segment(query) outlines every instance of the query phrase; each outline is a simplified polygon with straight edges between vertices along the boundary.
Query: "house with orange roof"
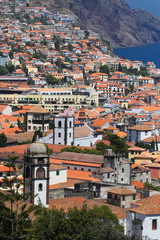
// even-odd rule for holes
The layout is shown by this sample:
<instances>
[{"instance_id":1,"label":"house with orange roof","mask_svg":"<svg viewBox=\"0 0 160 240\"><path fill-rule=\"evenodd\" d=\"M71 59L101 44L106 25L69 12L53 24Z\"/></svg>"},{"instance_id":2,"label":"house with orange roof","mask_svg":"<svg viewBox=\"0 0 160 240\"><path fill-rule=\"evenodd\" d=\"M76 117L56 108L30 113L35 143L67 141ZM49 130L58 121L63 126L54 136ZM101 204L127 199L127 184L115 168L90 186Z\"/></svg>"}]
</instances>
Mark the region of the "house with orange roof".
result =
<instances>
[{"instance_id":1,"label":"house with orange roof","mask_svg":"<svg viewBox=\"0 0 160 240\"><path fill-rule=\"evenodd\" d=\"M101 119L98 119L93 122L95 123L92 123L92 127L95 129L105 129L109 127L110 127L110 122L109 124L108 119L103 119L105 118Z\"/></svg>"},{"instance_id":2,"label":"house with orange roof","mask_svg":"<svg viewBox=\"0 0 160 240\"><path fill-rule=\"evenodd\" d=\"M135 126L128 127L127 132L127 141L132 142L139 142L144 139L152 136L152 134L158 134L158 129L155 128L155 125L151 126L141 125L133 125Z\"/></svg>"},{"instance_id":3,"label":"house with orange roof","mask_svg":"<svg viewBox=\"0 0 160 240\"><path fill-rule=\"evenodd\" d=\"M110 205L111 204L124 208L129 208L131 202L135 202L137 199L137 195L136 191L130 190L124 187L119 187L121 188L112 189L114 190L109 190L108 193L107 201Z\"/></svg>"},{"instance_id":4,"label":"house with orange roof","mask_svg":"<svg viewBox=\"0 0 160 240\"><path fill-rule=\"evenodd\" d=\"M130 237L145 239L155 239L160 240L159 228L160 220L160 205L159 207L160 196L159 194L148 197L141 200L131 203L131 206L126 213L126 234Z\"/></svg>"},{"instance_id":5,"label":"house with orange roof","mask_svg":"<svg viewBox=\"0 0 160 240\"><path fill-rule=\"evenodd\" d=\"M131 180L136 180L136 181L144 183L147 182L151 183L151 173L150 169L149 169L146 167L142 166L138 164L132 164L131 169Z\"/></svg>"},{"instance_id":6,"label":"house with orange roof","mask_svg":"<svg viewBox=\"0 0 160 240\"><path fill-rule=\"evenodd\" d=\"M35 106L31 108L31 109L26 112L26 131L30 131L41 130L43 132L48 131L49 129L50 113L44 109L44 108L39 105Z\"/></svg>"}]
</instances>

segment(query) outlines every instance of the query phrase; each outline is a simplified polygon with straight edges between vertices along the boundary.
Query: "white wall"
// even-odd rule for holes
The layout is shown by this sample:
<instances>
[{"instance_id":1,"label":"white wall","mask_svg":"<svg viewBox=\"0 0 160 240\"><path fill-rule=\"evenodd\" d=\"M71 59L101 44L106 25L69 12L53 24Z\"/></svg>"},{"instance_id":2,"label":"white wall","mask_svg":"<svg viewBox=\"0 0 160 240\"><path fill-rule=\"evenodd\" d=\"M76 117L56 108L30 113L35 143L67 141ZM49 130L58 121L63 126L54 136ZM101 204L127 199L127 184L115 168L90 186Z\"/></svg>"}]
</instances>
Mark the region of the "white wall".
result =
<instances>
[{"instance_id":1,"label":"white wall","mask_svg":"<svg viewBox=\"0 0 160 240\"><path fill-rule=\"evenodd\" d=\"M133 212L127 211L126 216L126 222L127 220L126 228L126 232L128 236L133 237L131 236L136 237L136 234L138 238L142 237L143 240L148 239L156 240L160 240L160 215L149 215L147 216L139 213L135 213ZM157 219L157 228L156 230L152 230L152 221L153 219ZM141 222L137 223L135 228L135 225L133 223L134 219L137 219L143 221Z\"/></svg>"},{"instance_id":2,"label":"white wall","mask_svg":"<svg viewBox=\"0 0 160 240\"><path fill-rule=\"evenodd\" d=\"M97 137L92 136L79 138L75 138L74 141L74 146L82 146L89 147L93 145L94 145L94 143L98 140L102 140L102 135L98 135Z\"/></svg>"},{"instance_id":3,"label":"white wall","mask_svg":"<svg viewBox=\"0 0 160 240\"><path fill-rule=\"evenodd\" d=\"M49 185L53 185L58 183L67 182L67 169L62 169L58 170L59 169L55 170L51 170L49 174L50 178L49 181ZM56 175L56 172L59 171L59 175Z\"/></svg>"}]
</instances>

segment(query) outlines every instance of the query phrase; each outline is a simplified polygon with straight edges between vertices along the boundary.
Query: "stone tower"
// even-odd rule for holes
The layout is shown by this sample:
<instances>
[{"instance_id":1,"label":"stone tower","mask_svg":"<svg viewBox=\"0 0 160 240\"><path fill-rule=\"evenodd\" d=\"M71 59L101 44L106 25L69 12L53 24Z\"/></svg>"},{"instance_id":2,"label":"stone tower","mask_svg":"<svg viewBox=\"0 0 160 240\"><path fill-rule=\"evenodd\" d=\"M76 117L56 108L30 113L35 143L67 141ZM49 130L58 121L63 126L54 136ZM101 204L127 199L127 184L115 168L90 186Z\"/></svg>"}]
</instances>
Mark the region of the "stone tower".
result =
<instances>
[{"instance_id":1,"label":"stone tower","mask_svg":"<svg viewBox=\"0 0 160 240\"><path fill-rule=\"evenodd\" d=\"M45 145L37 141L30 145L24 155L24 193L31 193L29 199L28 199L30 203L35 204L37 205L40 201L43 206L48 207L49 207L49 155L47 154L47 150Z\"/></svg>"}]
</instances>

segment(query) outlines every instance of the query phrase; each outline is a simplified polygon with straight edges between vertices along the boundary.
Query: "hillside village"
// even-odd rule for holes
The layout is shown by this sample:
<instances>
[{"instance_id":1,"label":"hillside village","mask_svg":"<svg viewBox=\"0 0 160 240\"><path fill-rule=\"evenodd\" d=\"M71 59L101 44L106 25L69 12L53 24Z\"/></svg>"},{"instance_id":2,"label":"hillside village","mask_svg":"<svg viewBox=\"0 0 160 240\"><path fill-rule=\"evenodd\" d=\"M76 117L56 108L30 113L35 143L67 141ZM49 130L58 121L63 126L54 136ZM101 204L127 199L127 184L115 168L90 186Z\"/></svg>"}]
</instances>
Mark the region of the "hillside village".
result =
<instances>
[{"instance_id":1,"label":"hillside village","mask_svg":"<svg viewBox=\"0 0 160 240\"><path fill-rule=\"evenodd\" d=\"M46 208L51 208L54 204L58 209L62 208L67 209L75 206L79 207L85 202L91 206L107 205L118 218L120 224L124 225L124 233L130 237L138 236L147 239L160 239L160 209L159 205L160 191L160 71L153 62L144 63L138 60L132 61L114 56L107 41L101 39L97 33L90 30L80 29L74 16L50 11L43 7L30 7L29 3L24 1L11 2L6 0L1 0L0 5L0 139L0 191L8 191L3 180L4 176L14 177L15 173L14 169L9 169L5 164L11 161L8 156L17 155L16 164L24 163L23 171L18 171L18 178L26 183L31 179L35 178L30 187L21 186L20 191L27 192L34 189L35 198L28 201L38 205L38 197Z\"/></svg>"}]
</instances>

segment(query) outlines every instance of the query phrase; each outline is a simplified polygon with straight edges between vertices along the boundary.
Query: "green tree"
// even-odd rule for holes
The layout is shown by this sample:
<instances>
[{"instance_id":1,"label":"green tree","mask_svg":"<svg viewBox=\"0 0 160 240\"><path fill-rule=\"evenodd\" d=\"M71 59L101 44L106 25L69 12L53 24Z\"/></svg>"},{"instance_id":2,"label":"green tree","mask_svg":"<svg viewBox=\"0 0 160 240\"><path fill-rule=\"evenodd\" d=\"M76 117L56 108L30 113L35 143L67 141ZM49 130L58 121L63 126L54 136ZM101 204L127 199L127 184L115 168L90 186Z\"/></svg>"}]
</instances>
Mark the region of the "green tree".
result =
<instances>
[{"instance_id":1,"label":"green tree","mask_svg":"<svg viewBox=\"0 0 160 240\"><path fill-rule=\"evenodd\" d=\"M66 214L63 209L59 210L52 208L52 210L46 209L42 209L34 224L35 228L35 238L38 240L54 239L61 240L59 239L68 240L84 240L82 239L89 240L120 240L124 240L128 238L123 235L123 226L119 225L117 217L111 211L108 206L101 206L100 208L94 205L93 209L89 209L85 203L80 211L75 207L69 210Z\"/></svg>"},{"instance_id":2,"label":"green tree","mask_svg":"<svg viewBox=\"0 0 160 240\"><path fill-rule=\"evenodd\" d=\"M46 74L46 78L47 84L49 84L54 85L59 83L59 80L55 78L55 77L50 74L48 74L47 76Z\"/></svg>"},{"instance_id":3,"label":"green tree","mask_svg":"<svg viewBox=\"0 0 160 240\"><path fill-rule=\"evenodd\" d=\"M128 153L128 151L129 145L127 145L125 139L119 137L118 135L114 134L108 133L106 137L104 138L110 141L110 146L108 147L112 148L112 149L115 153L120 154L120 153L123 154L127 155Z\"/></svg>"},{"instance_id":4,"label":"green tree","mask_svg":"<svg viewBox=\"0 0 160 240\"><path fill-rule=\"evenodd\" d=\"M150 150L151 148L152 147L148 144L145 144L141 142L136 142L135 146L139 147L144 148L147 150Z\"/></svg>"},{"instance_id":5,"label":"green tree","mask_svg":"<svg viewBox=\"0 0 160 240\"><path fill-rule=\"evenodd\" d=\"M5 147L7 144L7 138L5 134L3 133L1 133L0 136L0 147Z\"/></svg>"},{"instance_id":6,"label":"green tree","mask_svg":"<svg viewBox=\"0 0 160 240\"><path fill-rule=\"evenodd\" d=\"M14 65L10 62L11 63L7 63L6 66L7 69L10 74L12 74L12 73L14 70Z\"/></svg>"},{"instance_id":7,"label":"green tree","mask_svg":"<svg viewBox=\"0 0 160 240\"><path fill-rule=\"evenodd\" d=\"M103 155L103 152L96 149L87 149L89 148L82 149L75 146L70 146L72 147L66 147L61 149L61 152L73 152L77 153L90 154L99 155Z\"/></svg>"},{"instance_id":8,"label":"green tree","mask_svg":"<svg viewBox=\"0 0 160 240\"><path fill-rule=\"evenodd\" d=\"M43 132L42 134L41 129L40 131L39 129L35 131L32 139L32 143L36 141L37 136L37 134L40 139L43 135Z\"/></svg>"},{"instance_id":9,"label":"green tree","mask_svg":"<svg viewBox=\"0 0 160 240\"><path fill-rule=\"evenodd\" d=\"M10 60L11 58L12 60L14 56L14 52L11 50L9 53Z\"/></svg>"},{"instance_id":10,"label":"green tree","mask_svg":"<svg viewBox=\"0 0 160 240\"><path fill-rule=\"evenodd\" d=\"M54 154L53 153L53 149L49 148L49 147L46 143L45 145L47 150L47 154L50 155Z\"/></svg>"},{"instance_id":11,"label":"green tree","mask_svg":"<svg viewBox=\"0 0 160 240\"><path fill-rule=\"evenodd\" d=\"M0 65L0 75L6 75L8 72L6 68L4 66Z\"/></svg>"},{"instance_id":12,"label":"green tree","mask_svg":"<svg viewBox=\"0 0 160 240\"><path fill-rule=\"evenodd\" d=\"M101 65L99 69L99 72L108 74L109 76L110 70L109 72L109 67L106 65Z\"/></svg>"},{"instance_id":13,"label":"green tree","mask_svg":"<svg viewBox=\"0 0 160 240\"><path fill-rule=\"evenodd\" d=\"M69 51L73 51L73 47L72 44L68 43L68 49Z\"/></svg>"},{"instance_id":14,"label":"green tree","mask_svg":"<svg viewBox=\"0 0 160 240\"><path fill-rule=\"evenodd\" d=\"M23 121L22 123L18 117L17 123L18 127L22 130L25 130L25 124L26 118L25 116Z\"/></svg>"},{"instance_id":15,"label":"green tree","mask_svg":"<svg viewBox=\"0 0 160 240\"><path fill-rule=\"evenodd\" d=\"M90 34L91 33L87 30L85 30L84 33L85 37L88 38Z\"/></svg>"},{"instance_id":16,"label":"green tree","mask_svg":"<svg viewBox=\"0 0 160 240\"><path fill-rule=\"evenodd\" d=\"M155 150L155 142L156 141L152 140L151 145L151 149L154 150Z\"/></svg>"},{"instance_id":17,"label":"green tree","mask_svg":"<svg viewBox=\"0 0 160 240\"><path fill-rule=\"evenodd\" d=\"M101 141L102 142L97 143L96 148L96 150L102 152L103 155L105 151L105 150L109 148L109 146L105 144L105 143Z\"/></svg>"},{"instance_id":18,"label":"green tree","mask_svg":"<svg viewBox=\"0 0 160 240\"><path fill-rule=\"evenodd\" d=\"M120 63L119 63L118 67L118 71L122 72L122 67Z\"/></svg>"},{"instance_id":19,"label":"green tree","mask_svg":"<svg viewBox=\"0 0 160 240\"><path fill-rule=\"evenodd\" d=\"M55 43L55 49L58 51L60 51L60 44L59 40L56 40Z\"/></svg>"}]
</instances>

